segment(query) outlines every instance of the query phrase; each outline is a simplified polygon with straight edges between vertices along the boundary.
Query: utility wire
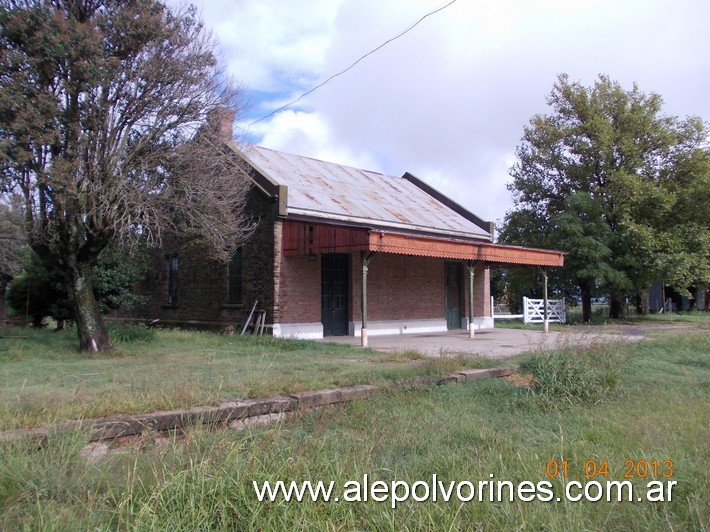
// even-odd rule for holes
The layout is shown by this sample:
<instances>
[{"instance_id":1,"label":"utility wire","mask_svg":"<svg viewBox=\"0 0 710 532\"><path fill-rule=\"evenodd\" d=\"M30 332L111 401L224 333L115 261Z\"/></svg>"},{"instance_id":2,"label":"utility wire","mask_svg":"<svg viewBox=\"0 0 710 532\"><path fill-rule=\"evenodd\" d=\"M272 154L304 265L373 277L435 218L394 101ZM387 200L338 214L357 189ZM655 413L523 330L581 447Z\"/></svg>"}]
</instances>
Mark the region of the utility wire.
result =
<instances>
[{"instance_id":1,"label":"utility wire","mask_svg":"<svg viewBox=\"0 0 710 532\"><path fill-rule=\"evenodd\" d=\"M344 74L353 68L364 59L378 51L390 43L398 39L406 34L417 26L427 18L445 9L455 3L458 0L452 0L444 5L426 14L407 28L360 57L353 63L342 71L332 75L324 81L302 94L294 100L280 107L268 114L250 123L249 126L253 125L273 116L284 109L297 103L302 99L328 83L335 78Z\"/></svg>"}]
</instances>

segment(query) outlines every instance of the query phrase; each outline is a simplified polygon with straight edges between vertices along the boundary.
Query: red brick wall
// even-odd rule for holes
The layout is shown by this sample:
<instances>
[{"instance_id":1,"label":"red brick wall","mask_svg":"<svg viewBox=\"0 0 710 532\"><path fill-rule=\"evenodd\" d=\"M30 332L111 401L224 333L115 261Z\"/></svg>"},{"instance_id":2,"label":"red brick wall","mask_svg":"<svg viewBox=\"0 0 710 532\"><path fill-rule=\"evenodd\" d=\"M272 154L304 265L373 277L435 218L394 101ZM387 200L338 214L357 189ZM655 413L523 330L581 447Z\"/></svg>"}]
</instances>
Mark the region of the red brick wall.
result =
<instances>
[{"instance_id":1,"label":"red brick wall","mask_svg":"<svg viewBox=\"0 0 710 532\"><path fill-rule=\"evenodd\" d=\"M368 298L368 320L436 319L444 317L444 270L443 261L439 259L385 254L374 255L369 265L367 290ZM361 321L361 262L359 254L353 254L352 267L352 314L351 321Z\"/></svg>"},{"instance_id":2,"label":"red brick wall","mask_svg":"<svg viewBox=\"0 0 710 532\"><path fill-rule=\"evenodd\" d=\"M275 257L274 240L275 203L257 190L251 190L247 206L249 212L257 213L258 226L251 238L242 245L243 284L241 305L227 305L227 264L208 259L209 250L195 246L189 246L174 237L165 236L162 247L153 254L152 265L146 278L139 287L139 293L147 297L148 303L130 313L134 317L181 322L196 321L240 324L255 301L259 301L259 308L267 311L267 323L274 319L274 285L273 281ZM168 276L167 257L177 255L179 262L177 289L177 304L168 306Z\"/></svg>"},{"instance_id":3,"label":"red brick wall","mask_svg":"<svg viewBox=\"0 0 710 532\"><path fill-rule=\"evenodd\" d=\"M320 298L321 264L320 255L310 260L307 256L282 257L282 223L276 220L276 204L258 191L252 191L249 202L250 212L260 213L258 229L251 239L243 245L243 305L227 305L227 265L207 259L205 250L182 246L174 239L166 239L164 247L154 254L152 267L140 291L150 300L144 307L133 312L134 317L183 322L192 320L240 324L255 300L259 299L259 308L267 311L267 323L320 323ZM370 264L368 278L368 320L443 319L445 302L444 285L444 260L440 259L386 254L375 254ZM361 321L361 265L360 252L351 255L348 321ZM489 270L478 264L475 275L474 304L475 316L490 316ZM176 253L180 260L178 276L178 305L167 305L167 257ZM464 307L462 317L468 317L467 272L463 267Z\"/></svg>"},{"instance_id":4,"label":"red brick wall","mask_svg":"<svg viewBox=\"0 0 710 532\"><path fill-rule=\"evenodd\" d=\"M490 294L490 268L480 263L476 265L474 272L474 317L483 316L487 317L491 315Z\"/></svg>"},{"instance_id":5,"label":"red brick wall","mask_svg":"<svg viewBox=\"0 0 710 532\"><path fill-rule=\"evenodd\" d=\"M369 266L368 277L368 320L443 319L445 302L444 271L444 261L440 259L384 254L374 256ZM319 254L314 261L304 256L284 258L280 266L280 274L277 281L276 314L278 323L307 323L320 322L320 273L321 263ZM361 321L361 261L359 253L352 253L351 258L349 321ZM488 294L489 270L478 264L475 269L474 304L475 316L490 316L490 302ZM463 267L462 285L465 289L465 312L462 308L462 317L468 317L467 272Z\"/></svg>"},{"instance_id":6,"label":"red brick wall","mask_svg":"<svg viewBox=\"0 0 710 532\"><path fill-rule=\"evenodd\" d=\"M440 259L386 254L375 255L370 263L368 273L368 320L443 319L445 315L445 297L444 260ZM490 271L481 264L477 264L474 273L474 316L490 316L490 300L489 295ZM359 254L353 254L352 263L352 306L351 321L361 321L361 260ZM462 317L468 317L468 283L467 270L464 266L462 282L465 304L462 310Z\"/></svg>"},{"instance_id":7,"label":"red brick wall","mask_svg":"<svg viewBox=\"0 0 710 532\"><path fill-rule=\"evenodd\" d=\"M490 303L490 271L489 267L485 267L482 263L477 263L474 269L474 317L489 317L491 312ZM465 288L464 300L465 298L465 314L462 312L462 317L469 317L469 304L468 287L469 285L467 268L464 265L463 272L463 285Z\"/></svg>"},{"instance_id":8,"label":"red brick wall","mask_svg":"<svg viewBox=\"0 0 710 532\"><path fill-rule=\"evenodd\" d=\"M280 274L278 281L277 304L278 308L276 322L281 323L315 323L321 321L321 303L320 299L321 287L321 265L320 256L315 257L315 261L306 256L298 256L296 257L283 257L280 266Z\"/></svg>"}]
</instances>

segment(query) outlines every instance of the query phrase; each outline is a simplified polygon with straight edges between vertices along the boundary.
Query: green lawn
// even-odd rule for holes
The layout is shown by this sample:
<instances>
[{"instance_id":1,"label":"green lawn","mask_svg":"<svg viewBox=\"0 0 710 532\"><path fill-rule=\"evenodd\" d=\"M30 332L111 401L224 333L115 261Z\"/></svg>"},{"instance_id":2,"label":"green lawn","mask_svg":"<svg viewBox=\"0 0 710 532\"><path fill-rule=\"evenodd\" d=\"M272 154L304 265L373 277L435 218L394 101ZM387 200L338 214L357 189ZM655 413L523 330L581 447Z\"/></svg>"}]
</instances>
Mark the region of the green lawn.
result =
<instances>
[{"instance_id":1,"label":"green lawn","mask_svg":"<svg viewBox=\"0 0 710 532\"><path fill-rule=\"evenodd\" d=\"M88 462L78 454L85 444L82 434L68 434L48 441L40 450L28 443L0 444L0 529L115 530L603 530L706 530L709 522L710 476L708 469L710 430L710 334L669 331L647 342L619 344L518 358L522 365L536 372L541 385L533 391L498 378L444 386L400 386L365 401L302 412L275 426L244 431L194 432L172 445L146 444L117 451L101 462ZM252 481L335 481L337 487L368 474L370 481L429 481L434 474L444 483L496 479L514 482L551 480L555 494L562 494L563 482L585 480L584 464L608 464L608 477L600 473L593 479L622 481L627 461L673 461L672 480L677 482L669 502L549 502L407 501L393 509L390 502L258 502ZM549 460L567 461L570 477L548 480L545 467ZM637 475L630 481L640 490L650 478ZM352 355L332 351L342 359Z\"/></svg>"},{"instance_id":2,"label":"green lawn","mask_svg":"<svg viewBox=\"0 0 710 532\"><path fill-rule=\"evenodd\" d=\"M60 332L25 329L0 330L0 366L0 430L51 423L60 420L97 417L119 413L138 413L211 404L220 400L263 397L281 393L355 384L383 384L392 380L430 374L444 374L464 366L495 365L501 362L455 358L431 359L414 352L384 354L367 349L328 343L234 336L226 337L206 332L119 327L112 330L116 351L108 354L78 353L76 333L71 330ZM26 338L7 338L20 335Z\"/></svg>"}]
</instances>

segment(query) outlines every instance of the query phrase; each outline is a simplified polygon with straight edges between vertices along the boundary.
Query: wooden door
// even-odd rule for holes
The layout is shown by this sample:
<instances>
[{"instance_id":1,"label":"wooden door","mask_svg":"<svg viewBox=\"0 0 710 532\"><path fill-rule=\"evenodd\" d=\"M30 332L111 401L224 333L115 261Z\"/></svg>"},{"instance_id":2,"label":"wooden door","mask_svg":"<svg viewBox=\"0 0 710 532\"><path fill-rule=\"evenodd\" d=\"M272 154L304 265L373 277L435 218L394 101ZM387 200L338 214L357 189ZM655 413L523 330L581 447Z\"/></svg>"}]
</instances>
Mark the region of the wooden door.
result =
<instances>
[{"instance_id":1,"label":"wooden door","mask_svg":"<svg viewBox=\"0 0 710 532\"><path fill-rule=\"evenodd\" d=\"M459 263L445 262L445 315L448 329L461 329L461 313L463 309L462 280L462 265Z\"/></svg>"},{"instance_id":2,"label":"wooden door","mask_svg":"<svg viewBox=\"0 0 710 532\"><path fill-rule=\"evenodd\" d=\"M321 321L323 325L323 336L342 336L348 334L348 314L347 310L348 292L348 274L349 254L324 254L321 258L322 269L321 282Z\"/></svg>"}]
</instances>

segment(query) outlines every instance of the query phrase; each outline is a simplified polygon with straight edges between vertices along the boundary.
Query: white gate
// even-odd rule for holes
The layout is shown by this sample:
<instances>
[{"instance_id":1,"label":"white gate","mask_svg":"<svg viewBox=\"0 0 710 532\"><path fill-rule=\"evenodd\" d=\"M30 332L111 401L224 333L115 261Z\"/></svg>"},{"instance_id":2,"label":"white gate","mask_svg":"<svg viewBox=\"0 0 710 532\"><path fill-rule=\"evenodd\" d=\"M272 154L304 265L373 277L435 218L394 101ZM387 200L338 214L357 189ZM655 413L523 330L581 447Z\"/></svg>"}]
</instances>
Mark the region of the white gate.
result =
<instances>
[{"instance_id":1,"label":"white gate","mask_svg":"<svg viewBox=\"0 0 710 532\"><path fill-rule=\"evenodd\" d=\"M530 299L524 296L524 323L544 323L544 299ZM566 323L566 309L565 298L558 300L548 300L547 311L548 322Z\"/></svg>"}]
</instances>

